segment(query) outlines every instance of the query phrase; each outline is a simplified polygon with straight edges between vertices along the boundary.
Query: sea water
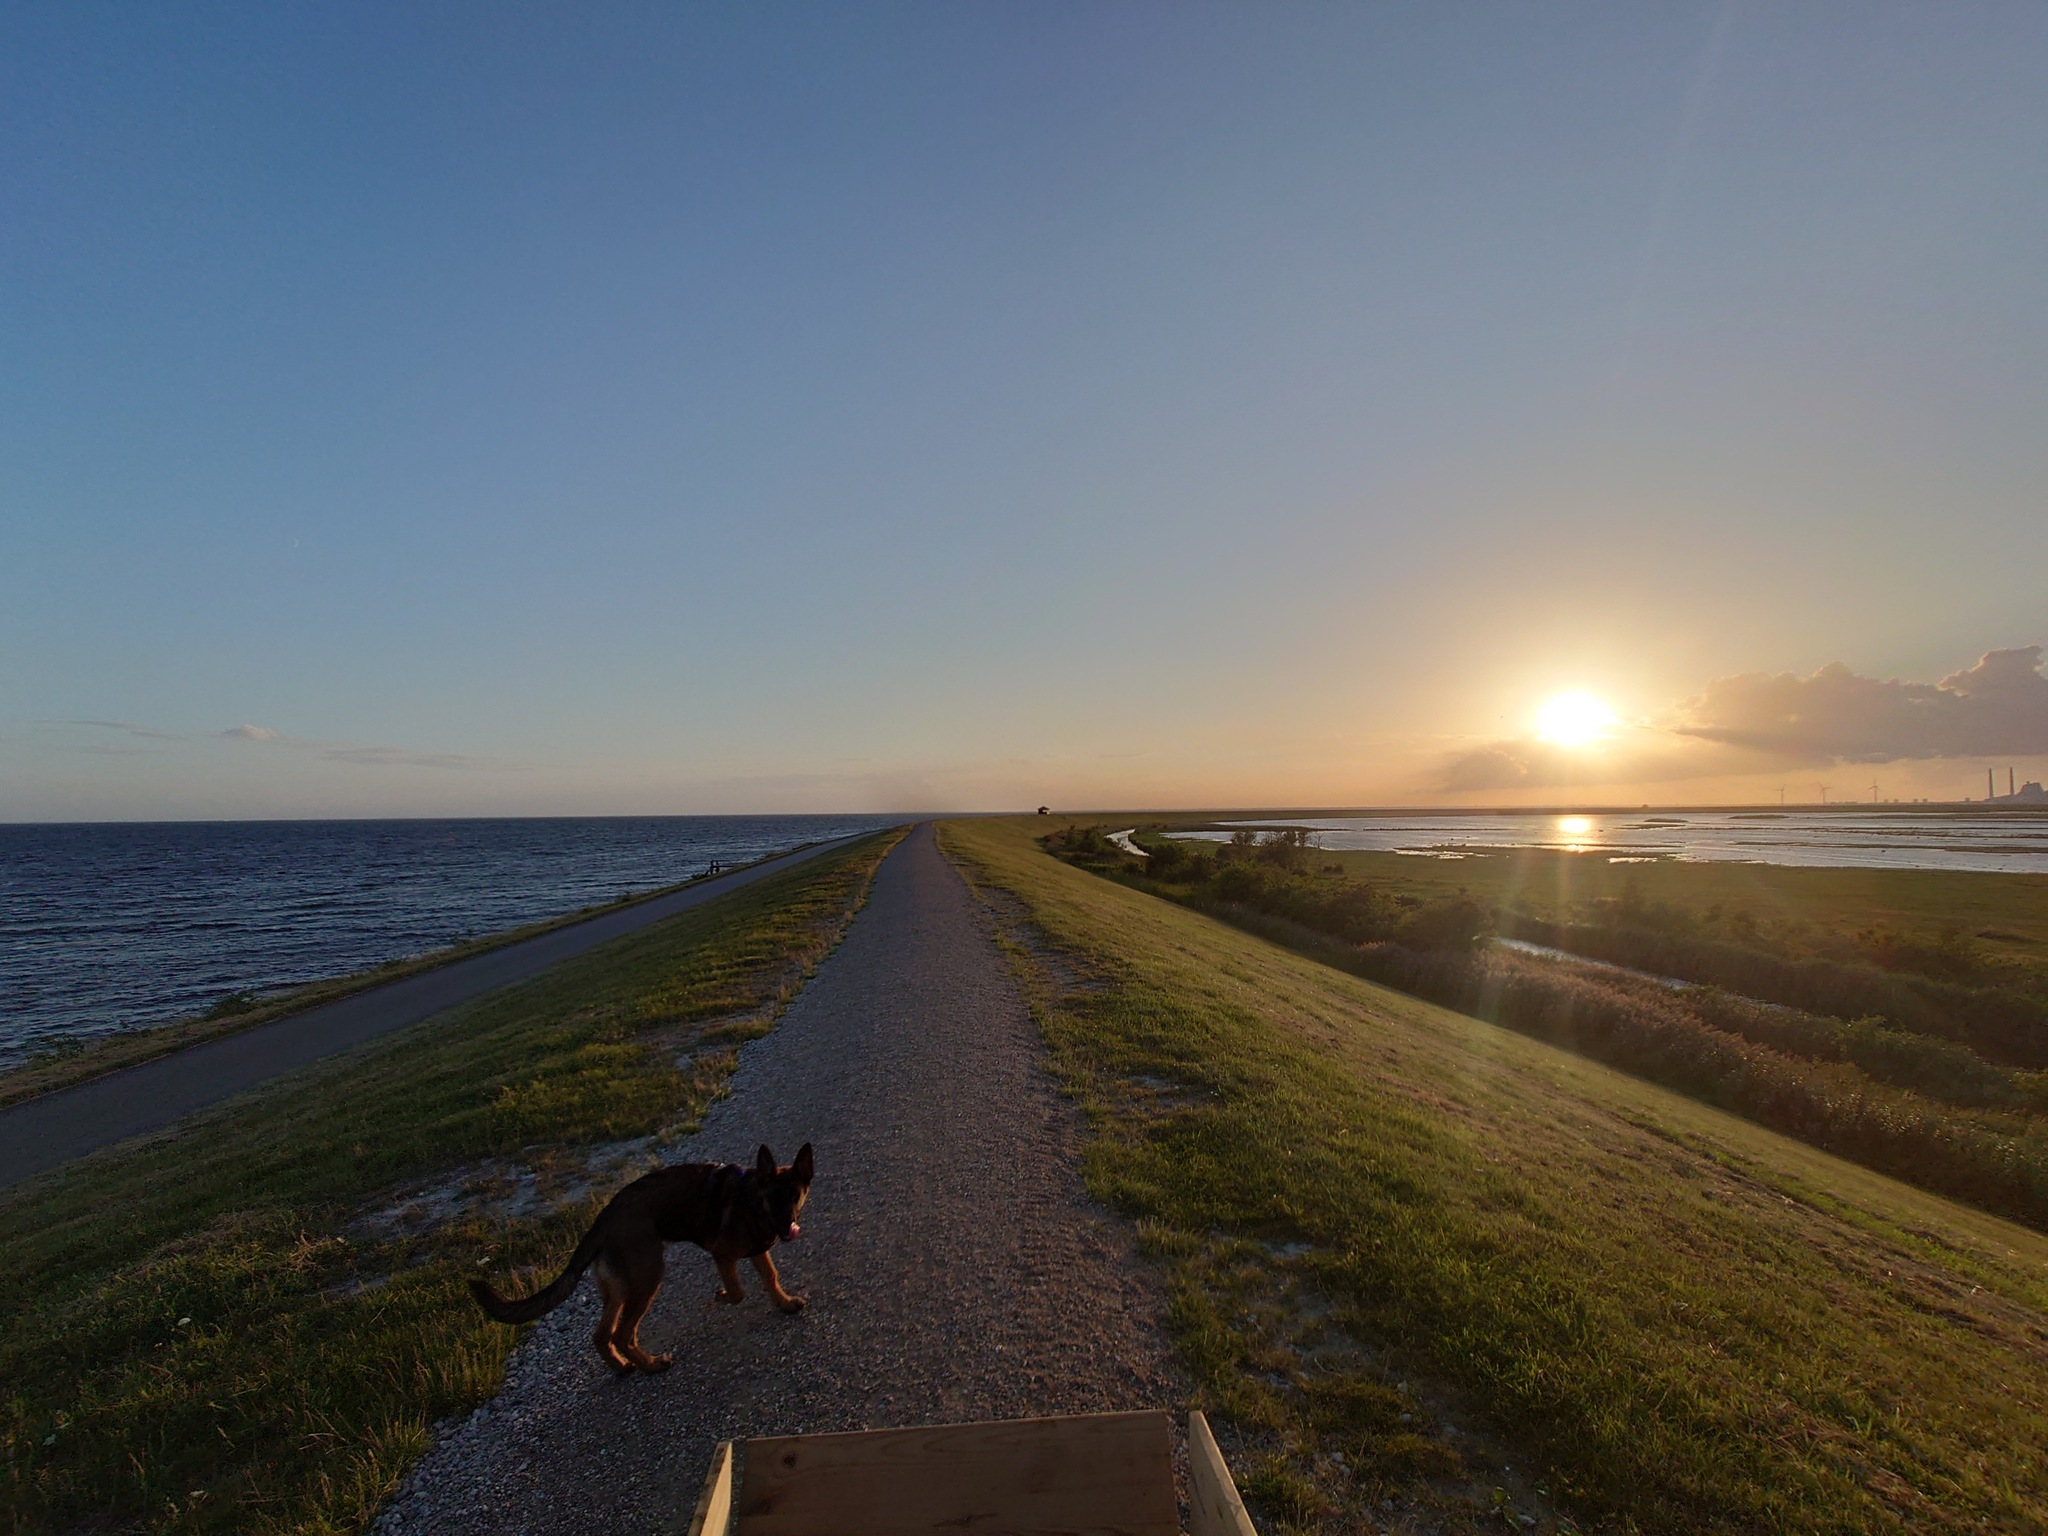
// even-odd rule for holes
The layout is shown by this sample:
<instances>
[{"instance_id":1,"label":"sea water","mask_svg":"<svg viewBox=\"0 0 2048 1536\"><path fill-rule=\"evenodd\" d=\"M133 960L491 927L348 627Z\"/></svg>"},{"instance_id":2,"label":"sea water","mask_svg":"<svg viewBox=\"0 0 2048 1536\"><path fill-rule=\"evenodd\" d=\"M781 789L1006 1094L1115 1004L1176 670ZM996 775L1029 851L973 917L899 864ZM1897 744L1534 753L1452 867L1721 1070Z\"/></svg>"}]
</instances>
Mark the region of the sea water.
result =
<instances>
[{"instance_id":1,"label":"sea water","mask_svg":"<svg viewBox=\"0 0 2048 1536\"><path fill-rule=\"evenodd\" d=\"M0 1067L42 1048L200 1014L231 994L274 992L690 879L713 865L746 862L799 845L894 825L894 817L764 816L42 825L0 825Z\"/></svg>"},{"instance_id":2,"label":"sea water","mask_svg":"<svg viewBox=\"0 0 2048 1536\"><path fill-rule=\"evenodd\" d=\"M1198 839L1227 840L1236 826L1313 828L1317 846L1333 850L1374 850L1440 858L1463 858L1522 847L1605 855L1616 860L1743 861L1787 865L1963 870L2030 873L2048 872L2048 813L1872 807L1866 810L1587 813L1583 814L1401 812L1217 824L1226 829L1185 834Z\"/></svg>"}]
</instances>

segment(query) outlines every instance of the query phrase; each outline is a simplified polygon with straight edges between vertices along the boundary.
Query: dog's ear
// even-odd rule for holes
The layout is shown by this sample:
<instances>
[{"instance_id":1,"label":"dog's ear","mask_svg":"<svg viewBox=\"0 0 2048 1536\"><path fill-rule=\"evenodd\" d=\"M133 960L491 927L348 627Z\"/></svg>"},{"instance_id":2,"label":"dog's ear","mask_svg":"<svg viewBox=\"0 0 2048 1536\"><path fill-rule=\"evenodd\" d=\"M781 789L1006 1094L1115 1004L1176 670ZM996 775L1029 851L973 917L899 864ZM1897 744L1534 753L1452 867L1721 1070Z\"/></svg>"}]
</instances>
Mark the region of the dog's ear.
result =
<instances>
[{"instance_id":1,"label":"dog's ear","mask_svg":"<svg viewBox=\"0 0 2048 1536\"><path fill-rule=\"evenodd\" d=\"M758 1148L755 1170L765 1178L772 1178L778 1170L771 1148L764 1144Z\"/></svg>"},{"instance_id":2,"label":"dog's ear","mask_svg":"<svg viewBox=\"0 0 2048 1536\"><path fill-rule=\"evenodd\" d=\"M812 1182L814 1171L814 1159L812 1145L806 1142L800 1149L791 1168L800 1183L806 1185Z\"/></svg>"}]
</instances>

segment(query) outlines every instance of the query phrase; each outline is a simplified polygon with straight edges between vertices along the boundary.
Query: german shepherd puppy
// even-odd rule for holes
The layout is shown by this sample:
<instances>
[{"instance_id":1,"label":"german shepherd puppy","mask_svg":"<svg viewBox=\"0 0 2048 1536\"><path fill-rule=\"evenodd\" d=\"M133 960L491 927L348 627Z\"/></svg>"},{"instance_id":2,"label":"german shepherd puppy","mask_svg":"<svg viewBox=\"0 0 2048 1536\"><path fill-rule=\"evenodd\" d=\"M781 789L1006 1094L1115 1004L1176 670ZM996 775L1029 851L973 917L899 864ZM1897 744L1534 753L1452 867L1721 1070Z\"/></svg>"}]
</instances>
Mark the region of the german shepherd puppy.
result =
<instances>
[{"instance_id":1,"label":"german shepherd puppy","mask_svg":"<svg viewBox=\"0 0 2048 1536\"><path fill-rule=\"evenodd\" d=\"M601 1357L618 1373L664 1371L674 1363L672 1354L650 1356L639 1345L636 1332L663 1281L665 1243L690 1240L710 1252L722 1282L707 1307L745 1299L735 1268L741 1258L751 1259L776 1307L787 1314L801 1311L806 1301L785 1291L769 1251L776 1242L793 1240L800 1234L796 1218L806 1201L814 1170L813 1148L806 1142L791 1165L778 1167L768 1146L761 1146L753 1167L702 1163L668 1166L632 1182L611 1199L578 1244L561 1274L542 1290L524 1299L505 1299L479 1279L470 1283L475 1297L490 1317L507 1324L527 1323L546 1314L572 1295L585 1269L594 1266L604 1305L593 1340Z\"/></svg>"}]
</instances>

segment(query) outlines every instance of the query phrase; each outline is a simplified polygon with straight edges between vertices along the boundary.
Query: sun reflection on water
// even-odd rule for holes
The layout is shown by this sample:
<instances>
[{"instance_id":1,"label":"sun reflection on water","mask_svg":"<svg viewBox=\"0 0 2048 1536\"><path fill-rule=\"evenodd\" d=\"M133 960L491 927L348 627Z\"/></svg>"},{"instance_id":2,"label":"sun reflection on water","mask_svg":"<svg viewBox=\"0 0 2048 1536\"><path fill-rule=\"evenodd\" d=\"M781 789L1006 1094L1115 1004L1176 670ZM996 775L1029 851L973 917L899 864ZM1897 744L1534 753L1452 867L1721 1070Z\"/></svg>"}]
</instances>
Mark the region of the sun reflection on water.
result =
<instances>
[{"instance_id":1,"label":"sun reflection on water","mask_svg":"<svg viewBox=\"0 0 2048 1536\"><path fill-rule=\"evenodd\" d=\"M1559 816L1556 821L1556 833L1561 844L1567 851L1582 852L1596 844L1594 820L1590 817L1579 815Z\"/></svg>"}]
</instances>

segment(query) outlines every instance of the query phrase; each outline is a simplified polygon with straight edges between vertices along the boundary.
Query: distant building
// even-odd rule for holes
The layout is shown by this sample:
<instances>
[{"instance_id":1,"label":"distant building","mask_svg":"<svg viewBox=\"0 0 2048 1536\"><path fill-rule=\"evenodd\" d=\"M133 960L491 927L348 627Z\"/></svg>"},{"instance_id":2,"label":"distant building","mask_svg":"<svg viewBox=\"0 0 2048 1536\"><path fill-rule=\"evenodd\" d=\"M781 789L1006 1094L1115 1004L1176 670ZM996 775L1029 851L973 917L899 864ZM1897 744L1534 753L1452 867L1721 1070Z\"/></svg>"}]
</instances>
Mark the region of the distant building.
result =
<instances>
[{"instance_id":1,"label":"distant building","mask_svg":"<svg viewBox=\"0 0 2048 1536\"><path fill-rule=\"evenodd\" d=\"M2048 791L2041 782L2029 781L2008 794L1988 797L1984 803L1994 805L2048 805Z\"/></svg>"},{"instance_id":2,"label":"distant building","mask_svg":"<svg viewBox=\"0 0 2048 1536\"><path fill-rule=\"evenodd\" d=\"M1987 794L1983 803L1989 805L2048 805L2048 792L2040 782L2031 781L2015 788L2015 769L2007 767L2008 792L2003 795L1996 794L1994 770L1987 768Z\"/></svg>"}]
</instances>

